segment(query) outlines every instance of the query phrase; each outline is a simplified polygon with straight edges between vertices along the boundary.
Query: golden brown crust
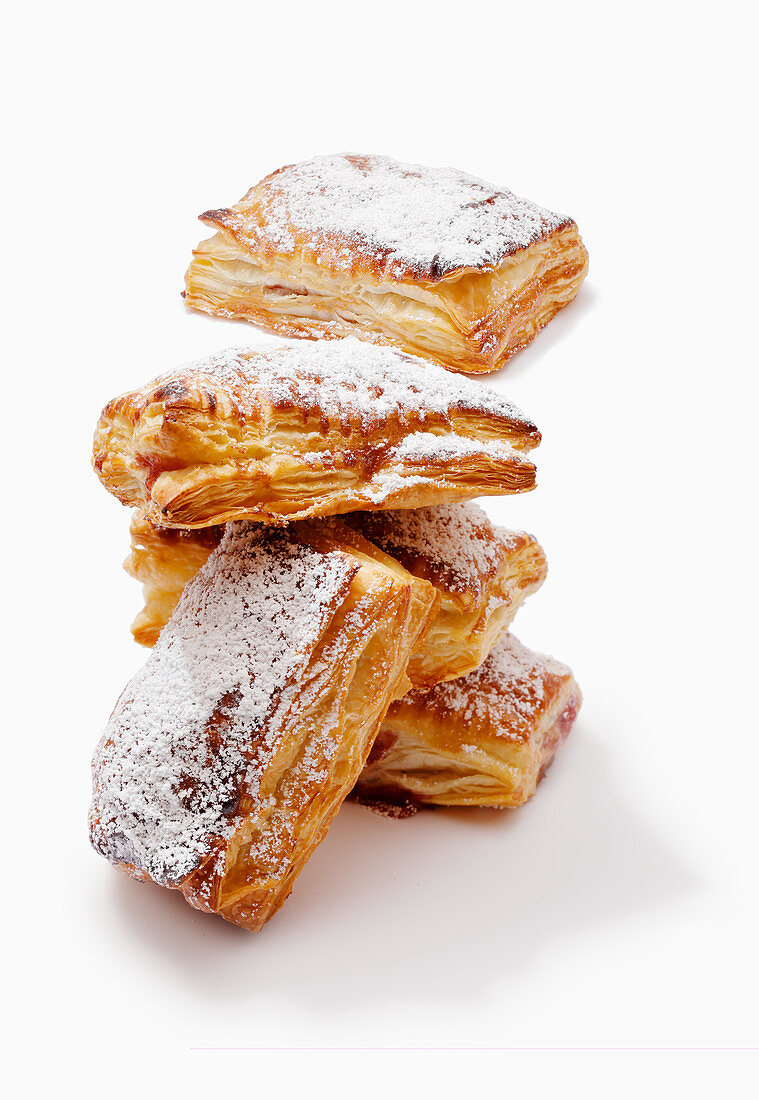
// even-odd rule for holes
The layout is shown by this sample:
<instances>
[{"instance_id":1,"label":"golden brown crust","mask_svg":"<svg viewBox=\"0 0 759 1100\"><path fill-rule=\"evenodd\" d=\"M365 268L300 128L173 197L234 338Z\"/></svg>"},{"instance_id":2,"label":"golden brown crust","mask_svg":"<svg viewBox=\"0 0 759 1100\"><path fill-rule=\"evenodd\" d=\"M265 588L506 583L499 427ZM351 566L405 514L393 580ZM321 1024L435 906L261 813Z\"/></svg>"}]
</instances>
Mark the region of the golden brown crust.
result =
<instances>
[{"instance_id":1,"label":"golden brown crust","mask_svg":"<svg viewBox=\"0 0 759 1100\"><path fill-rule=\"evenodd\" d=\"M463 676L482 662L500 635L507 630L522 602L542 585L547 569L544 552L533 535L494 528L480 508L471 504L455 504L436 508L382 513L354 513L336 520L314 521L308 527L311 537L317 528L339 531L340 541L426 586L432 585L437 593L436 605L422 644L409 660L408 677L416 688ZM171 615L183 589L222 536L223 527L184 532L156 527L140 512L135 512L131 527L132 549L124 568L143 584L145 605L132 625L133 636L143 645L152 646Z\"/></svg>"},{"instance_id":2,"label":"golden brown crust","mask_svg":"<svg viewBox=\"0 0 759 1100\"><path fill-rule=\"evenodd\" d=\"M171 616L185 586L198 571L221 540L224 528L220 525L188 531L155 526L148 521L143 512L135 510L130 527L131 550L124 564L125 570L143 585L144 606L132 624L132 632L136 641L145 646L152 647Z\"/></svg>"},{"instance_id":3,"label":"golden brown crust","mask_svg":"<svg viewBox=\"0 0 759 1100\"><path fill-rule=\"evenodd\" d=\"M538 589L546 577L547 565L543 549L532 535L494 527L478 505L457 503L433 508L371 513L353 513L345 518L414 575L433 584L441 595L440 607L421 648L410 660L409 675L415 685L427 687L463 676L480 665L500 636L507 630L524 600Z\"/></svg>"},{"instance_id":4,"label":"golden brown crust","mask_svg":"<svg viewBox=\"0 0 759 1100\"><path fill-rule=\"evenodd\" d=\"M433 358L449 368L466 373L490 372L502 366L575 296L587 272L587 254L573 219L552 213L465 174L398 164L383 157L327 157L277 170L249 191L236 206L203 213L200 220L219 231L196 248L185 278L187 305L214 315L244 319L281 336L332 339L351 335Z\"/></svg>"},{"instance_id":5,"label":"golden brown crust","mask_svg":"<svg viewBox=\"0 0 759 1100\"><path fill-rule=\"evenodd\" d=\"M413 281L434 284L472 271L493 270L506 258L575 224L571 218L554 213L477 178L453 169L429 168L365 154L340 154L280 167L248 191L235 207L207 211L199 217L205 223L225 230L244 243L248 250L270 260L279 255L301 254L330 271L369 275L375 283ZM402 227L384 220L382 206L390 215L402 213ZM419 238L436 234L432 242Z\"/></svg>"},{"instance_id":6,"label":"golden brown crust","mask_svg":"<svg viewBox=\"0 0 759 1100\"><path fill-rule=\"evenodd\" d=\"M406 664L428 622L436 597L431 587L405 580L402 570L388 568L336 536L338 530L299 524L294 537L247 524L229 526L219 546L186 588L167 631L119 700L95 755L91 835L96 849L124 872L180 890L192 905L253 931L259 929L285 901L296 878L359 775L388 704L407 689Z\"/></svg>"},{"instance_id":7,"label":"golden brown crust","mask_svg":"<svg viewBox=\"0 0 759 1100\"><path fill-rule=\"evenodd\" d=\"M380 512L355 512L346 516L344 520L389 554L415 576L423 578L438 588L453 605L463 611L482 610L496 593L503 580L504 567L526 547L538 547L534 562L534 583L542 582L545 576L545 559L533 536L526 533L495 527L480 506L470 502L415 509Z\"/></svg>"},{"instance_id":8,"label":"golden brown crust","mask_svg":"<svg viewBox=\"0 0 759 1100\"><path fill-rule=\"evenodd\" d=\"M439 685L427 692L415 690L391 706L354 795L369 804L403 806L427 804L508 807L520 805L533 795L538 783L573 724L581 704L581 693L570 669L549 657L527 650L513 635L505 634L479 668L463 678Z\"/></svg>"},{"instance_id":9,"label":"golden brown crust","mask_svg":"<svg viewBox=\"0 0 759 1100\"><path fill-rule=\"evenodd\" d=\"M431 363L350 339L332 344L286 345L257 349L233 349L182 368L110 402L103 411L94 439L93 465L103 484L125 504L144 508L153 522L179 528L200 528L242 517L279 525L286 520L368 509L407 507L529 490L535 485L535 467L523 452L535 447L541 438L534 424L506 400L477 383L456 379Z\"/></svg>"}]
</instances>

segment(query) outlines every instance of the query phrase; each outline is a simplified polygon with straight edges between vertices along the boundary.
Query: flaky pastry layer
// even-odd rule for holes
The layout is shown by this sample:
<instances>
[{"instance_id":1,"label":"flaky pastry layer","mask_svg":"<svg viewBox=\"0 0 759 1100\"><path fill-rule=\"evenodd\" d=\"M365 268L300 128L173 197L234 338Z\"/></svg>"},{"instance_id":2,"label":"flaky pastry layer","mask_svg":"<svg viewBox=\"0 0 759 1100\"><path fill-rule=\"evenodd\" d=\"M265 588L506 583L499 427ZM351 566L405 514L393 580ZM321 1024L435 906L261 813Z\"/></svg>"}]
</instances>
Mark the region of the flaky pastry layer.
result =
<instances>
[{"instance_id":1,"label":"flaky pastry layer","mask_svg":"<svg viewBox=\"0 0 759 1100\"><path fill-rule=\"evenodd\" d=\"M218 232L197 246L185 277L187 305L214 315L244 319L280 336L336 338L352 335L437 359L448 368L469 374L497 370L575 297L586 274L588 257L574 221L461 172L403 164L381 157L347 155L318 158L278 170L253 187L236 206L205 212L200 219Z\"/></svg>"},{"instance_id":2,"label":"flaky pastry layer","mask_svg":"<svg viewBox=\"0 0 759 1100\"><path fill-rule=\"evenodd\" d=\"M388 568L321 528L298 525L297 536L249 524L229 524L218 546L185 588L173 615L148 659L119 699L93 759L93 799L89 823L94 847L112 863L134 877L180 890L191 905L257 931L285 901L297 876L358 777L389 703L409 688L405 665L427 626L436 598L432 587L404 580L402 570Z\"/></svg>"},{"instance_id":3,"label":"flaky pastry layer","mask_svg":"<svg viewBox=\"0 0 759 1100\"><path fill-rule=\"evenodd\" d=\"M282 344L254 349L233 349L183 367L110 402L103 411L94 438L93 463L102 483L125 504L144 508L150 519L166 526L191 529L242 518L277 524L292 519L345 513L359 509L411 508L452 500L525 491L535 487L535 467L525 454L541 440L537 427L512 404L478 383L453 377L435 364L395 351L348 339L332 343Z\"/></svg>"},{"instance_id":4,"label":"flaky pastry layer","mask_svg":"<svg viewBox=\"0 0 759 1100\"><path fill-rule=\"evenodd\" d=\"M344 518L415 576L432 583L440 594L440 606L421 647L410 662L410 677L415 686L430 687L437 683L461 677L480 665L496 642L508 628L525 599L539 588L546 578L547 564L544 551L532 534L495 527L481 508L470 502L417 509L353 513Z\"/></svg>"},{"instance_id":5,"label":"flaky pastry layer","mask_svg":"<svg viewBox=\"0 0 759 1100\"><path fill-rule=\"evenodd\" d=\"M391 706L354 794L359 801L402 814L422 804L518 807L534 794L537 784L572 727L581 703L581 693L570 669L547 656L526 649L512 634L503 635L481 667L463 678L438 685L428 692L415 690Z\"/></svg>"},{"instance_id":6,"label":"flaky pastry layer","mask_svg":"<svg viewBox=\"0 0 759 1100\"><path fill-rule=\"evenodd\" d=\"M415 510L349 514L337 521L342 542L349 538L348 524L356 533L356 548L425 585L432 585L438 594L434 615L417 651L409 658L408 675L413 686L424 687L461 676L477 667L512 621L519 607L544 581L547 567L544 553L534 536L493 527L482 509L470 503ZM221 526L191 532L156 527L140 512L134 513L131 526L132 547L124 568L142 584L145 604L131 627L136 640L146 646L154 645L186 586L224 534ZM312 521L310 532L320 521L326 531L335 530L334 520Z\"/></svg>"}]
</instances>

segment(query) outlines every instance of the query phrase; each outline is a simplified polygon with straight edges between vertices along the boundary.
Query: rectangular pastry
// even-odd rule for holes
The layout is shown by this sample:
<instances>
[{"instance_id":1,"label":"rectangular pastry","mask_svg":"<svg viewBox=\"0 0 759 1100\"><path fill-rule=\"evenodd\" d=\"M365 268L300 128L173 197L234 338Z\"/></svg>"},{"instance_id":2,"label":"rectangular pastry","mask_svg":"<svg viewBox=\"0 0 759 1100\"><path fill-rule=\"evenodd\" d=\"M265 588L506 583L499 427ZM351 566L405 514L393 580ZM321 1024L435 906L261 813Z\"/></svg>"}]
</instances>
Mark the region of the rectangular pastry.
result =
<instances>
[{"instance_id":1,"label":"rectangular pastry","mask_svg":"<svg viewBox=\"0 0 759 1100\"><path fill-rule=\"evenodd\" d=\"M437 601L433 587L366 556L317 528L302 524L292 533L253 524L228 524L218 546L183 591L173 615L147 661L121 695L93 758L92 844L109 861L132 876L180 890L191 905L257 931L285 901L296 878L358 778L389 703L409 687L405 669Z\"/></svg>"},{"instance_id":2,"label":"rectangular pastry","mask_svg":"<svg viewBox=\"0 0 759 1100\"><path fill-rule=\"evenodd\" d=\"M103 484L125 504L145 508L149 519L166 526L195 529L234 519L252 519L272 524L363 509L409 508L484 495L501 495L533 489L536 469L525 453L541 441L536 426L503 397L471 379L456 378L436 364L395 351L347 339L342 341L270 345L255 349L232 349L184 366L110 402L103 411L94 439L93 465Z\"/></svg>"},{"instance_id":3,"label":"rectangular pastry","mask_svg":"<svg viewBox=\"0 0 759 1100\"><path fill-rule=\"evenodd\" d=\"M544 552L533 535L494 527L478 505L458 503L422 509L350 514L339 519L341 541L348 537L346 524L356 531L356 548L387 563L386 554L395 566L434 586L439 596L436 612L419 647L409 661L408 676L415 688L464 675L481 663L499 636L506 631L524 600L541 586L547 570ZM145 605L131 627L137 642L153 646L169 618L184 587L222 538L223 526L187 531L156 527L140 512L134 513L131 526L131 552L124 565L128 572L142 583ZM327 528L336 526L331 521L319 521Z\"/></svg>"},{"instance_id":4,"label":"rectangular pastry","mask_svg":"<svg viewBox=\"0 0 759 1100\"><path fill-rule=\"evenodd\" d=\"M217 316L242 318L282 336L334 338L351 335L434 358L451 369L467 373L496 371L575 296L587 272L587 254L574 221L456 169L405 164L382 156L342 154L316 158L279 169L257 184L233 207L206 211L199 219L217 231L195 249L185 280L187 305Z\"/></svg>"},{"instance_id":5,"label":"rectangular pastry","mask_svg":"<svg viewBox=\"0 0 759 1100\"><path fill-rule=\"evenodd\" d=\"M581 703L581 692L569 668L550 657L528 650L511 633L503 636L480 667L463 678L439 684L427 692L415 690L391 706L353 796L358 800L399 817L423 804L458 806L518 807L534 794L536 786L572 727Z\"/></svg>"}]
</instances>

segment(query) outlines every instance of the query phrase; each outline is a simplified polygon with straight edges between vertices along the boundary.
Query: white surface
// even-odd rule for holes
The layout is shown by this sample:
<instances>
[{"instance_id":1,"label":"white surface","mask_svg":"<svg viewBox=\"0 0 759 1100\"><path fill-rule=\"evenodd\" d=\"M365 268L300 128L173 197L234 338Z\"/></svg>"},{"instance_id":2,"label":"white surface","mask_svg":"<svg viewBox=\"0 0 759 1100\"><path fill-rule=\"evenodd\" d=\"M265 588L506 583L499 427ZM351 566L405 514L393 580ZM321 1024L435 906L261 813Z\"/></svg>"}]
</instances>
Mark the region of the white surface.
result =
<instances>
[{"instance_id":1,"label":"white surface","mask_svg":"<svg viewBox=\"0 0 759 1100\"><path fill-rule=\"evenodd\" d=\"M128 1095L135 1077L149 1096L165 1080L189 1095L193 1084L254 1094L319 1073L361 1095L508 1088L522 1095L546 1095L572 1079L611 1083L614 1097L660 1085L749 1096L757 1059L750 1051L526 1051L303 1054L199 1052L192 1048L744 1048L757 1046L755 613L756 203L749 184L755 124L750 115L750 6L555 4L526 6L383 3L379 5L27 5L6 16L3 73L11 116L4 177L5 395L5 630L12 670L5 697L7 987L21 1072L51 1087L72 1073L79 1095ZM189 910L179 897L125 880L88 849L89 756L120 689L145 656L127 632L140 592L121 570L129 518L89 471L90 435L104 400L178 362L256 336L254 329L187 313L178 294L202 210L233 201L270 169L318 151L374 150L415 161L456 165L576 217L591 254L591 275L580 296L493 384L521 404L543 429L537 492L489 505L498 521L536 531L549 554L550 579L516 619L520 638L573 664L586 699L574 733L533 802L515 814L444 812L395 823L346 807L280 915L256 938Z\"/></svg>"}]
</instances>

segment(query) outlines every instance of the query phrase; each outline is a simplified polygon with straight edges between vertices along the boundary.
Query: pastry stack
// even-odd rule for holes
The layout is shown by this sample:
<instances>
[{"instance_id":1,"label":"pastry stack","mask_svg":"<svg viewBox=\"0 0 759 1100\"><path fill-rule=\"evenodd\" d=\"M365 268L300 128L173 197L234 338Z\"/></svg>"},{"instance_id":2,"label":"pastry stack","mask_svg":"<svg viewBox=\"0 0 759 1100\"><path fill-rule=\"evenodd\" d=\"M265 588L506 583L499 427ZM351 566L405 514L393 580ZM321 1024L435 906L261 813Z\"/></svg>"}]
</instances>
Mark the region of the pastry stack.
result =
<instances>
[{"instance_id":1,"label":"pastry stack","mask_svg":"<svg viewBox=\"0 0 759 1100\"><path fill-rule=\"evenodd\" d=\"M257 931L285 902L299 873L348 796L397 817L434 805L514 807L528 799L577 716L581 694L568 667L524 647L508 630L517 610L545 579L546 559L534 536L494 527L472 498L529 491L536 482L531 453L541 439L536 425L504 397L460 373L494 370L535 333L578 289L588 262L574 223L460 173L349 156L322 158L273 173L233 208L203 215L219 232L197 249L186 279L188 304L218 315L242 317L280 335L310 338L231 349L182 367L108 403L94 435L94 467L104 486L133 511L128 571L144 584L145 605L133 625L134 636L152 652L119 698L94 756L90 829L93 846L122 872L180 890L191 905Z\"/></svg>"}]
</instances>

